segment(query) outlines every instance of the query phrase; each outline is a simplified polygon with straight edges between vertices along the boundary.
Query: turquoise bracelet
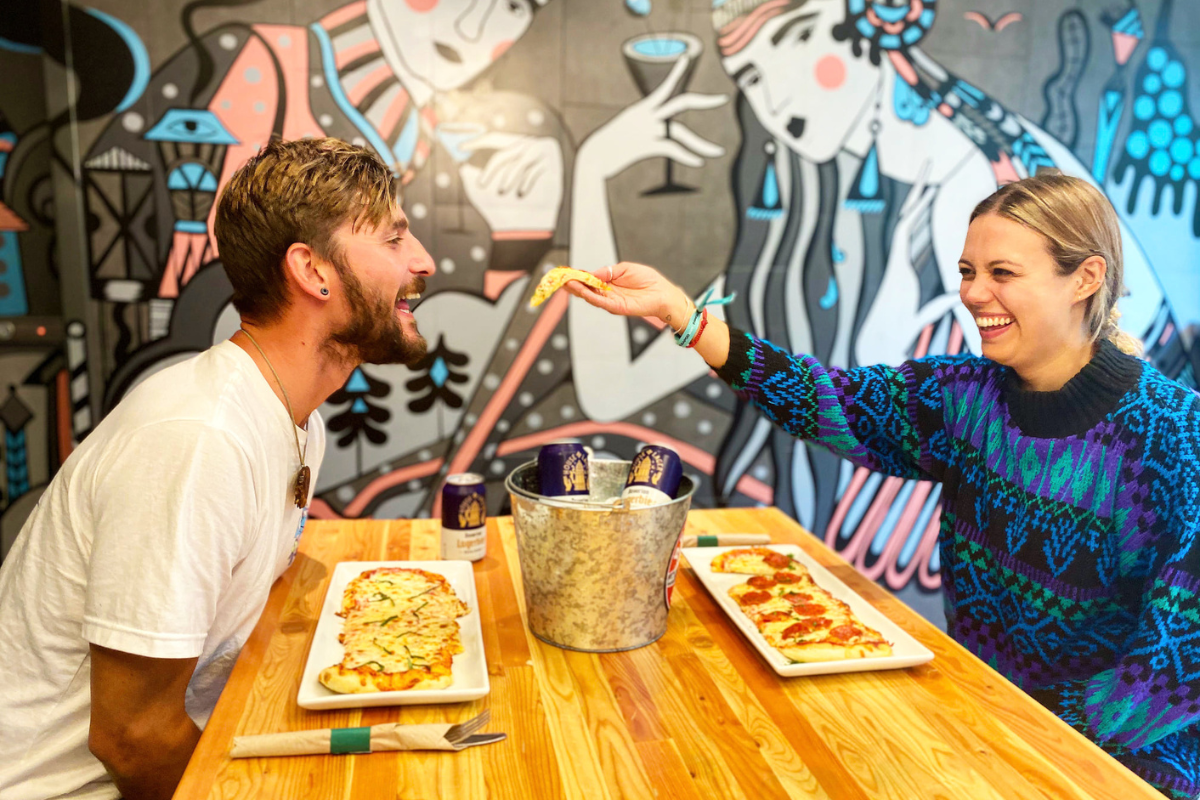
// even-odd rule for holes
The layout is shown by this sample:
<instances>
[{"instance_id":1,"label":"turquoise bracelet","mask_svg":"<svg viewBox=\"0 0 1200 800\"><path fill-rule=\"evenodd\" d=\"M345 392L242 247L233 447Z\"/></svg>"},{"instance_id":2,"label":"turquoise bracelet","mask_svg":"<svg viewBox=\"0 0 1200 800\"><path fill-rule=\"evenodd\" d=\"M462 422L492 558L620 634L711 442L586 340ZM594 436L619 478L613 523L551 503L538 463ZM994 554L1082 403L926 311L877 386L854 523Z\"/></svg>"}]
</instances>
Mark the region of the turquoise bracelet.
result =
<instances>
[{"instance_id":1,"label":"turquoise bracelet","mask_svg":"<svg viewBox=\"0 0 1200 800\"><path fill-rule=\"evenodd\" d=\"M726 305L736 299L736 292L726 296L713 299L714 287L710 287L696 304L695 309L686 325L679 331L674 334L675 343L682 347L688 347L693 344L693 340L700 326L703 311L707 306Z\"/></svg>"}]
</instances>

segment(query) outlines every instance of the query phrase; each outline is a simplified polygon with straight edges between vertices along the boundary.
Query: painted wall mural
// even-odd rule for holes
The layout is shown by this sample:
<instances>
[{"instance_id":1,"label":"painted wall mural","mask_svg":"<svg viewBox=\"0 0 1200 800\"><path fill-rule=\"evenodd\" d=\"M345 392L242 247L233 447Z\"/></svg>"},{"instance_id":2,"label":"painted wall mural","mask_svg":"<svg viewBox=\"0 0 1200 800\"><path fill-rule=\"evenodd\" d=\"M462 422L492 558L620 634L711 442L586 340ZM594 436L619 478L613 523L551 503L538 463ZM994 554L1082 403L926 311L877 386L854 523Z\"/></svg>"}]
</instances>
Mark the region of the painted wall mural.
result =
<instances>
[{"instance_id":1,"label":"painted wall mural","mask_svg":"<svg viewBox=\"0 0 1200 800\"><path fill-rule=\"evenodd\" d=\"M1200 9L1170 0L1004 0L572 0L175 0L149 9L126 0L97 0L61 15L28 10L0 19L0 69L30 78L0 87L0 370L7 392L0 414L5 429L0 542L6 546L69 449L140 380L229 336L238 325L212 228L216 196L231 174L270 137L334 136L374 149L400 178L412 228L440 267L416 313L431 350L418 368L363 365L321 410L332 435L311 515L320 518L437 515L441 480L448 471L485 474L492 514L504 511L503 477L551 438L578 436L602 454L627 459L647 440L671 444L700 484L699 505L777 504L865 572L938 619L937 485L871 474L778 432L650 321L616 319L562 295L534 310L524 300L541 271L563 262L589 270L623 259L651 262L697 295L711 286L738 296L724 313L732 323L836 366L897 362L913 356L978 351L977 332L957 299L957 263L971 206L1000 185L1049 167L1092 180L1110 195L1124 222L1128 295L1122 300L1123 326L1146 340L1149 359L1188 386L1200 376L1200 136L1192 112L1200 42L1175 35L1200 29Z\"/></svg>"}]
</instances>

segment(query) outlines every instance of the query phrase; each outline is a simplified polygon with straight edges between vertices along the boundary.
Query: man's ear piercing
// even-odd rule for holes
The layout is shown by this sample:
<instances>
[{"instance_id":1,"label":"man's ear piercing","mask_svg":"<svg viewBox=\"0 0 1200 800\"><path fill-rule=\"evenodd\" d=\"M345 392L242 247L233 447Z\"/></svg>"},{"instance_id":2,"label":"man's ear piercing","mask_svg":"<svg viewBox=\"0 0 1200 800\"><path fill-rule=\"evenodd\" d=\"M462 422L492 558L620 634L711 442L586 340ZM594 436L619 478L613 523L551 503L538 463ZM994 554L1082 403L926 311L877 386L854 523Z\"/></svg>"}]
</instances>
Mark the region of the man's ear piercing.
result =
<instances>
[{"instance_id":1,"label":"man's ear piercing","mask_svg":"<svg viewBox=\"0 0 1200 800\"><path fill-rule=\"evenodd\" d=\"M326 287L322 287L320 291L322 295L328 296L329 294L329 289Z\"/></svg>"}]
</instances>

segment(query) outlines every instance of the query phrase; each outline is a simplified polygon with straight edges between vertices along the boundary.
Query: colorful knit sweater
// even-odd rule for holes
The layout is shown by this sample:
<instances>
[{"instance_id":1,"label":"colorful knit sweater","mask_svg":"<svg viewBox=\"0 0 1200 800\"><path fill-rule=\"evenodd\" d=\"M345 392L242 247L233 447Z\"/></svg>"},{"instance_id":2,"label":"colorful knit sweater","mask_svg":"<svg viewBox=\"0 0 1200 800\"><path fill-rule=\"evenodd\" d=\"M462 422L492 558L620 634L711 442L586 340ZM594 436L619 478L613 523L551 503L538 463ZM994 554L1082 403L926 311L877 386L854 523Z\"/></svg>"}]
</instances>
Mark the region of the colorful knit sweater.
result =
<instances>
[{"instance_id":1,"label":"colorful knit sweater","mask_svg":"<svg viewBox=\"0 0 1200 800\"><path fill-rule=\"evenodd\" d=\"M792 355L740 331L732 330L729 359L718 374L787 432L825 446L858 465L891 475L943 483L940 547L948 632L960 643L1170 797L1195 798L1200 792L1200 459L1200 396L1105 342L1090 363L1058 392L1022 391L1012 370L980 357L932 357L908 362L899 367L826 368L810 357Z\"/></svg>"}]
</instances>

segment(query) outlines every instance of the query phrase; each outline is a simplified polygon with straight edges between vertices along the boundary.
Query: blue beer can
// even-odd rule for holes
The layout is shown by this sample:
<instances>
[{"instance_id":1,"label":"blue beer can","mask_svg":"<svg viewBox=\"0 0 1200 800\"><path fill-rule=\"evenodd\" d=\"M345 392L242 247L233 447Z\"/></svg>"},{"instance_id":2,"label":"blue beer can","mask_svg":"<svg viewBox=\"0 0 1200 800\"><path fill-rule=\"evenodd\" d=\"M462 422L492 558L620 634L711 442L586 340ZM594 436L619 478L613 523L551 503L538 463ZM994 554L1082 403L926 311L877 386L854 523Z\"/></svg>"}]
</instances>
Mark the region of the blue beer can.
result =
<instances>
[{"instance_id":1,"label":"blue beer can","mask_svg":"<svg viewBox=\"0 0 1200 800\"><path fill-rule=\"evenodd\" d=\"M477 474L463 473L448 476L442 490L442 519L441 556L443 560L460 560L477 561L486 555L486 489L483 477Z\"/></svg>"},{"instance_id":2,"label":"blue beer can","mask_svg":"<svg viewBox=\"0 0 1200 800\"><path fill-rule=\"evenodd\" d=\"M590 481L588 453L582 443L571 441L556 441L544 445L540 450L538 456L538 471L541 494L552 499L580 500L588 497L590 493Z\"/></svg>"},{"instance_id":3,"label":"blue beer can","mask_svg":"<svg viewBox=\"0 0 1200 800\"><path fill-rule=\"evenodd\" d=\"M662 445L646 445L633 459L622 497L628 500L630 506L638 507L662 504L673 500L681 484L683 472L681 459L675 451Z\"/></svg>"}]
</instances>

